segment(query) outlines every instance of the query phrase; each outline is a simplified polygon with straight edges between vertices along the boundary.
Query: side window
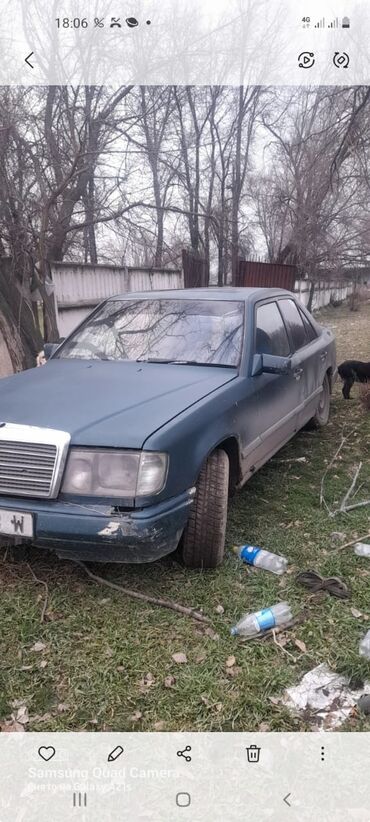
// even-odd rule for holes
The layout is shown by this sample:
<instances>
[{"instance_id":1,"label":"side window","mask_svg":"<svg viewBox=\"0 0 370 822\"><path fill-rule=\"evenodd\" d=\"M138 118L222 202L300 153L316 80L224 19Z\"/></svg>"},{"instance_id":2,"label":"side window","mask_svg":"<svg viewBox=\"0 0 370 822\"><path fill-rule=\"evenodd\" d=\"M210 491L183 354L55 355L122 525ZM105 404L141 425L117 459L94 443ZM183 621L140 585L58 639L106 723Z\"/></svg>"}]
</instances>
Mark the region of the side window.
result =
<instances>
[{"instance_id":1,"label":"side window","mask_svg":"<svg viewBox=\"0 0 370 822\"><path fill-rule=\"evenodd\" d=\"M288 336L280 313L276 303L274 302L265 304L257 308L256 321L256 339L255 352L261 354L267 354L284 357L289 356L290 350Z\"/></svg>"},{"instance_id":2,"label":"side window","mask_svg":"<svg viewBox=\"0 0 370 822\"><path fill-rule=\"evenodd\" d=\"M307 337L309 342L314 341L312 340L317 339L317 335L315 330L306 316L300 308L299 307L299 312L303 322L306 332Z\"/></svg>"},{"instance_id":3,"label":"side window","mask_svg":"<svg viewBox=\"0 0 370 822\"><path fill-rule=\"evenodd\" d=\"M303 321L296 305L291 299L283 299L279 301L279 307L283 316L286 325L290 332L292 338L294 349L295 351L301 348L307 344L309 340L306 334L306 330Z\"/></svg>"}]
</instances>

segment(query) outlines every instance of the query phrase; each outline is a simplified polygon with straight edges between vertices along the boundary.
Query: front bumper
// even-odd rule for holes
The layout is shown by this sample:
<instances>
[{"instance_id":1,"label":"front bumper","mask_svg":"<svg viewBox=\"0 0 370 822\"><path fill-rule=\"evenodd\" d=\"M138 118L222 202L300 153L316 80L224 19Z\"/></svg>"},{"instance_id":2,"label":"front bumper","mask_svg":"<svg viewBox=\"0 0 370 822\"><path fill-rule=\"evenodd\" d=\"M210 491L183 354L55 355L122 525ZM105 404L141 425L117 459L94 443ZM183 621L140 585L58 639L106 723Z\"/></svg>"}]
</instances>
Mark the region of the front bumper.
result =
<instances>
[{"instance_id":1,"label":"front bumper","mask_svg":"<svg viewBox=\"0 0 370 822\"><path fill-rule=\"evenodd\" d=\"M142 563L150 562L168 554L175 550L188 519L190 506L194 497L194 491L190 490L176 497L145 509L119 513L113 513L113 506L74 503L60 500L53 500L28 499L0 496L0 508L20 512L34 514L34 538L30 540L20 540L39 547L55 551L59 557L95 562ZM0 535L0 542L11 542L13 538Z\"/></svg>"}]
</instances>

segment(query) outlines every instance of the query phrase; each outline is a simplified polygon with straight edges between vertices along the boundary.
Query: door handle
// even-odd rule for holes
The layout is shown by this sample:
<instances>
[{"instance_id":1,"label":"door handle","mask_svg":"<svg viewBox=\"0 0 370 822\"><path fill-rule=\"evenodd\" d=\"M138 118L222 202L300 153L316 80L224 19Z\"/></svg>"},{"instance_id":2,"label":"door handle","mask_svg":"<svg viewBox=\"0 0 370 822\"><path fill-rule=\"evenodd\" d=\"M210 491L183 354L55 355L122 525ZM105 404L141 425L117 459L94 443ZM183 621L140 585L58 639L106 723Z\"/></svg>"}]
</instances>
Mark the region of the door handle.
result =
<instances>
[{"instance_id":1,"label":"door handle","mask_svg":"<svg viewBox=\"0 0 370 822\"><path fill-rule=\"evenodd\" d=\"M329 352L325 351L321 353L320 358L323 363L327 358L328 353Z\"/></svg>"},{"instance_id":2,"label":"door handle","mask_svg":"<svg viewBox=\"0 0 370 822\"><path fill-rule=\"evenodd\" d=\"M294 371L294 377L297 381L300 380L301 377L303 373L303 368L296 368Z\"/></svg>"}]
</instances>

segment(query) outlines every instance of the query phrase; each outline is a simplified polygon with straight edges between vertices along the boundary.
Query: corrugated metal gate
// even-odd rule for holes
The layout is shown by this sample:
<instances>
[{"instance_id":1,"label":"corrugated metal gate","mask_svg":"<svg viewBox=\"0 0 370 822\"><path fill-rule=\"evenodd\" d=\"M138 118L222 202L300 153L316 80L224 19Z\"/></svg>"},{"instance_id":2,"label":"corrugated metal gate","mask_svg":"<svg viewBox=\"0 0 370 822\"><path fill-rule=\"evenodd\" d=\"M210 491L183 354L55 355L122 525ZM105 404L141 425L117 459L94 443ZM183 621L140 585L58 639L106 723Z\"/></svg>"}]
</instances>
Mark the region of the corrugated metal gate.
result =
<instances>
[{"instance_id":1,"label":"corrugated metal gate","mask_svg":"<svg viewBox=\"0 0 370 822\"><path fill-rule=\"evenodd\" d=\"M273 263L269 263L254 261L248 261L240 260L236 285L240 287L275 287L282 288L293 291L297 275L297 271L296 266Z\"/></svg>"}]
</instances>

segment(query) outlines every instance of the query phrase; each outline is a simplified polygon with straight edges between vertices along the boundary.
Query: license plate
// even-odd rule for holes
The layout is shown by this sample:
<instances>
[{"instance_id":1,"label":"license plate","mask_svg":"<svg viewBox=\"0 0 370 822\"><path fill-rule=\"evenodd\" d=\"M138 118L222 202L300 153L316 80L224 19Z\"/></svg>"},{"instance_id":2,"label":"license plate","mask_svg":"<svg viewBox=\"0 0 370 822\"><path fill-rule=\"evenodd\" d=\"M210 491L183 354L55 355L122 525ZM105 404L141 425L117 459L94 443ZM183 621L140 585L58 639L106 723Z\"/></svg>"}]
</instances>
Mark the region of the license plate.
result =
<instances>
[{"instance_id":1,"label":"license plate","mask_svg":"<svg viewBox=\"0 0 370 822\"><path fill-rule=\"evenodd\" d=\"M9 536L28 537L34 537L33 520L33 515L28 513L24 513L11 510L11 511L0 509L0 534L4 534Z\"/></svg>"}]
</instances>

